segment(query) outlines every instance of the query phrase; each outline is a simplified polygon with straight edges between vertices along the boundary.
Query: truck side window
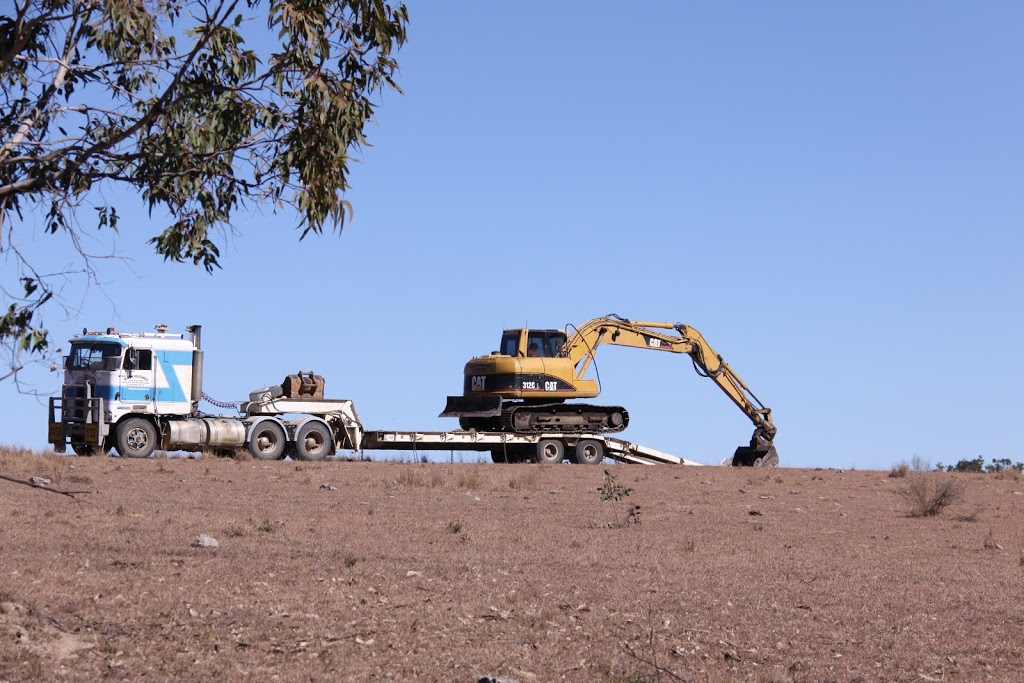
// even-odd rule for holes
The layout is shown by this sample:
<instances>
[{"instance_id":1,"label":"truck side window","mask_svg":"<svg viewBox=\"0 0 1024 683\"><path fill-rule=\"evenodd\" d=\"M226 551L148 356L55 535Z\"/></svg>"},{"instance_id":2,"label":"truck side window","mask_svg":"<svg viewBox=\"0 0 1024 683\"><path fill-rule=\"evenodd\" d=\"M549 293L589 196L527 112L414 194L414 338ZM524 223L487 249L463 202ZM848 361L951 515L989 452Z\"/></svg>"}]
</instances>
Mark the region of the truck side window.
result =
<instances>
[{"instance_id":1,"label":"truck side window","mask_svg":"<svg viewBox=\"0 0 1024 683\"><path fill-rule=\"evenodd\" d=\"M123 368L130 371L139 370L152 370L152 350L128 349L124 355Z\"/></svg>"}]
</instances>

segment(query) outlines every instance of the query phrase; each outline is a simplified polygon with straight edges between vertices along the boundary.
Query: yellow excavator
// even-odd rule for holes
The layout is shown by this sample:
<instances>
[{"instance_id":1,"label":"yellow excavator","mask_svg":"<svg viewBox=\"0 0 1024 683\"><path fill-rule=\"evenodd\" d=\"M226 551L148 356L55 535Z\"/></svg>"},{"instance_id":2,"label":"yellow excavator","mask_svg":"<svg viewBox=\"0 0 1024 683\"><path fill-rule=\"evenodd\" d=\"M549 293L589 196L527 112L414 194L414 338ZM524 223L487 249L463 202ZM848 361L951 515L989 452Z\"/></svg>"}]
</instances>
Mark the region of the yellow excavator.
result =
<instances>
[{"instance_id":1,"label":"yellow excavator","mask_svg":"<svg viewBox=\"0 0 1024 683\"><path fill-rule=\"evenodd\" d=\"M714 381L754 424L755 429L748 446L737 447L732 460L732 465L753 466L778 465L778 457L773 441L777 430L771 419L771 413L696 329L679 323L633 321L614 314L587 321L571 332L552 329L508 329L503 332L500 349L487 356L475 357L465 364L463 396L449 396L441 417L458 417L463 429L525 433L601 433L622 431L628 424L628 411L621 406L601 406L565 401L571 399L596 397L600 391L598 381L584 378L600 345L609 344L689 355L698 374Z\"/></svg>"}]
</instances>

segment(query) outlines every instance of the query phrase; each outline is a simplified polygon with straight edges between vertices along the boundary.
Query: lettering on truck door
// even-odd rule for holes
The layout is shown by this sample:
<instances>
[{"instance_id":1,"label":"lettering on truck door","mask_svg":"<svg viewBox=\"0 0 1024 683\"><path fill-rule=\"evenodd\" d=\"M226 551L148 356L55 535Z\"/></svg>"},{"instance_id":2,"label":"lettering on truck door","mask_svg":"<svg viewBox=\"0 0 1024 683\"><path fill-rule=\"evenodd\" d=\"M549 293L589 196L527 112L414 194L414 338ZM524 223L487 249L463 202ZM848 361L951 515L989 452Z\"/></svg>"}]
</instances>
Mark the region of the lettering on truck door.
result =
<instances>
[{"instance_id":1,"label":"lettering on truck door","mask_svg":"<svg viewBox=\"0 0 1024 683\"><path fill-rule=\"evenodd\" d=\"M150 349L127 348L124 353L120 378L120 399L125 402L133 404L154 404L154 386L153 353Z\"/></svg>"}]
</instances>

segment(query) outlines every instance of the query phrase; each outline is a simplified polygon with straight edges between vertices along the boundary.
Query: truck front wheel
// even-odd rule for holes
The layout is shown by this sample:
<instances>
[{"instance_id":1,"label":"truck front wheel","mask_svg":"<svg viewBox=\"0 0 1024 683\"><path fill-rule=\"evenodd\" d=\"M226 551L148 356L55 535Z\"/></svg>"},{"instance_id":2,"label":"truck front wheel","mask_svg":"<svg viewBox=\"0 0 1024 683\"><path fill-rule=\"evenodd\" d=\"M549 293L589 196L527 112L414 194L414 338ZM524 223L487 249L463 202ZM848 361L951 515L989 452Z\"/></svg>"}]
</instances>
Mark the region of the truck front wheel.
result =
<instances>
[{"instance_id":1,"label":"truck front wheel","mask_svg":"<svg viewBox=\"0 0 1024 683\"><path fill-rule=\"evenodd\" d=\"M122 457L141 458L147 458L151 456L156 448L157 442L157 434L154 425L147 420L139 418L130 418L121 423L117 429L116 449Z\"/></svg>"}]
</instances>

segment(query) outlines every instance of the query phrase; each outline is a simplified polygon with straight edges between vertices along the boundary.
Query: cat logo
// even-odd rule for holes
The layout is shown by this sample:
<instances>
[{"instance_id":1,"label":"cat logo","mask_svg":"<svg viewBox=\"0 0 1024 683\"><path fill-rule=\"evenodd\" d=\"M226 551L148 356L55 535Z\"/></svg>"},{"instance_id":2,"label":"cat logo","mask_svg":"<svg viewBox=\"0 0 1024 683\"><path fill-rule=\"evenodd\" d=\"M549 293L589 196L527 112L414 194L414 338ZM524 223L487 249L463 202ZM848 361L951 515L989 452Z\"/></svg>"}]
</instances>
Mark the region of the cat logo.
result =
<instances>
[{"instance_id":1,"label":"cat logo","mask_svg":"<svg viewBox=\"0 0 1024 683\"><path fill-rule=\"evenodd\" d=\"M471 391L485 391L486 376L471 376Z\"/></svg>"}]
</instances>

